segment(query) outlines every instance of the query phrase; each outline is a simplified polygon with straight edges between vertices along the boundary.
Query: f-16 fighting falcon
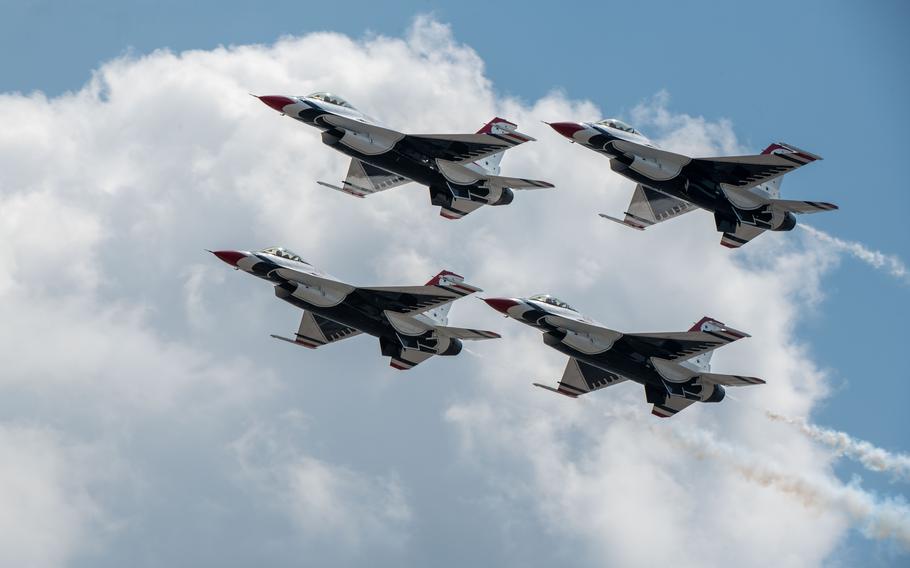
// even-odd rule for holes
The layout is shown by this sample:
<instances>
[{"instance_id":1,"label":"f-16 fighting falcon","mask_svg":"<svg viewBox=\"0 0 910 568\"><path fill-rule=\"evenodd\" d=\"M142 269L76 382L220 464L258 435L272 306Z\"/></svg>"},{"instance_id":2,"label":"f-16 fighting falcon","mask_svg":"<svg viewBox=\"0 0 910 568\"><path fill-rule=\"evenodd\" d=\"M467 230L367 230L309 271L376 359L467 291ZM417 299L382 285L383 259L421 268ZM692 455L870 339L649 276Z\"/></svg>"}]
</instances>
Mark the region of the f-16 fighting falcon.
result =
<instances>
[{"instance_id":1,"label":"f-16 fighting falcon","mask_svg":"<svg viewBox=\"0 0 910 568\"><path fill-rule=\"evenodd\" d=\"M313 349L363 333L379 338L381 355L391 357L391 367L406 371L434 355L455 356L462 350L462 340L481 340L501 337L495 332L446 326L452 301L481 290L463 282L463 277L448 271L442 271L423 286L377 287L357 287L343 282L319 270L296 254L284 248L273 247L254 252L227 250L211 251L221 260L239 269L273 283L276 297L304 310L299 327L293 339L275 335L271 337Z\"/></svg>"},{"instance_id":2,"label":"f-16 fighting falcon","mask_svg":"<svg viewBox=\"0 0 910 568\"><path fill-rule=\"evenodd\" d=\"M534 383L539 387L574 398L592 391L630 380L644 385L646 401L653 404L652 413L660 417L670 417L695 402L720 402L725 396L724 386L763 384L763 379L745 376L710 373L710 360L714 349L749 335L705 316L687 332L646 333L629 334L611 330L582 315L567 304L549 295L539 295L528 298L492 298L483 300L499 312L542 331L544 343L570 357L561 380L556 388Z\"/></svg>"},{"instance_id":3,"label":"f-16 fighting falcon","mask_svg":"<svg viewBox=\"0 0 910 568\"><path fill-rule=\"evenodd\" d=\"M357 110L342 98L327 92L298 97L278 96L258 96L262 102L285 115L322 130L322 142L352 158L345 180L339 186L319 181L320 185L359 197L363 197L413 181L429 187L431 205L441 206L440 214L447 219L458 219L484 205L506 205L512 202L515 189L549 188L554 186L547 182L529 179L499 176L501 159L505 150L534 139L517 131L515 124L501 118L495 118L474 134L406 134L377 125L376 121Z\"/></svg>"},{"instance_id":4,"label":"f-16 fighting falcon","mask_svg":"<svg viewBox=\"0 0 910 568\"><path fill-rule=\"evenodd\" d=\"M603 214L604 218L640 230L698 208L713 212L717 230L723 233L720 243L728 248L738 248L765 231L790 231L797 225L795 215L834 210L837 206L824 202L787 200L779 199L781 176L797 168L822 158L784 143L772 143L759 155L709 158L693 158L659 149L637 130L617 119L608 119L593 123L560 122L550 123L552 128L567 138L608 157L613 170L637 183L631 202L622 220Z\"/></svg>"}]
</instances>

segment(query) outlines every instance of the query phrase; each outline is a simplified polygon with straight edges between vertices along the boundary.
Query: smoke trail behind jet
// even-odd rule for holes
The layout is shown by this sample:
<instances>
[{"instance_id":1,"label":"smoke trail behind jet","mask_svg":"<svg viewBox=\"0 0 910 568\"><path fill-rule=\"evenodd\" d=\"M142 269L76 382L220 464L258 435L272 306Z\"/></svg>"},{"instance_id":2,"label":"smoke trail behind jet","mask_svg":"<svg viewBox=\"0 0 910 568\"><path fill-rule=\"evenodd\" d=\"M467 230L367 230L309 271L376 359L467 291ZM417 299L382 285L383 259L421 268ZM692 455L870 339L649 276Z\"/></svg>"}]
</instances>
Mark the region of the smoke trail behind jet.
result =
<instances>
[{"instance_id":1,"label":"smoke trail behind jet","mask_svg":"<svg viewBox=\"0 0 910 568\"><path fill-rule=\"evenodd\" d=\"M869 470L877 472L887 472L904 481L910 481L910 456L898 453L892 453L863 440L858 440L846 433L819 427L808 423L803 420L791 418L769 411L765 411L768 418L774 421L783 422L794 426L807 436L833 449L837 455L841 455L856 460Z\"/></svg>"},{"instance_id":2,"label":"smoke trail behind jet","mask_svg":"<svg viewBox=\"0 0 910 568\"><path fill-rule=\"evenodd\" d=\"M772 487L797 499L808 507L838 511L848 516L867 538L879 540L894 539L906 550L910 550L910 509L902 498L880 500L856 485L845 485L828 478L809 478L794 472L788 472L755 454L718 441L709 433L703 430L661 429L660 433L668 439L691 452L700 459L707 457L714 459L740 474L743 478L767 487Z\"/></svg>"}]
</instances>

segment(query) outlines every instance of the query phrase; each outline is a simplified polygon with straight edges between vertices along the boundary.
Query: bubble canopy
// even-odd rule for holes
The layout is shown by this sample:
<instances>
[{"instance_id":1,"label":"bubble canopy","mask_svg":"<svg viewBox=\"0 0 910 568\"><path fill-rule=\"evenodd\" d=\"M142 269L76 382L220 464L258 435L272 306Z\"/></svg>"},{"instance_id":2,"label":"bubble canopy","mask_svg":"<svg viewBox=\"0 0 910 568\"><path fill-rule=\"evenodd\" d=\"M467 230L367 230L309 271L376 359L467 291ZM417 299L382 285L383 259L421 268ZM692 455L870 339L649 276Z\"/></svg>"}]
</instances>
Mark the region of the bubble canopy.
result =
<instances>
[{"instance_id":1,"label":"bubble canopy","mask_svg":"<svg viewBox=\"0 0 910 568\"><path fill-rule=\"evenodd\" d=\"M577 311L565 302L564 302L553 296L546 294L541 294L530 297L529 300L541 302L549 304L554 306L573 311Z\"/></svg>"},{"instance_id":2,"label":"bubble canopy","mask_svg":"<svg viewBox=\"0 0 910 568\"><path fill-rule=\"evenodd\" d=\"M270 247L261 250L260 253L268 254L282 258L306 264L309 264L294 252L282 247Z\"/></svg>"},{"instance_id":3,"label":"bubble canopy","mask_svg":"<svg viewBox=\"0 0 910 568\"><path fill-rule=\"evenodd\" d=\"M306 96L305 98L309 98L319 100L331 104L355 110L353 106L341 97L327 92L317 92Z\"/></svg>"},{"instance_id":4,"label":"bubble canopy","mask_svg":"<svg viewBox=\"0 0 910 568\"><path fill-rule=\"evenodd\" d=\"M642 135L639 131L622 121L617 119L612 118L599 121L596 124L612 128L637 135Z\"/></svg>"}]
</instances>

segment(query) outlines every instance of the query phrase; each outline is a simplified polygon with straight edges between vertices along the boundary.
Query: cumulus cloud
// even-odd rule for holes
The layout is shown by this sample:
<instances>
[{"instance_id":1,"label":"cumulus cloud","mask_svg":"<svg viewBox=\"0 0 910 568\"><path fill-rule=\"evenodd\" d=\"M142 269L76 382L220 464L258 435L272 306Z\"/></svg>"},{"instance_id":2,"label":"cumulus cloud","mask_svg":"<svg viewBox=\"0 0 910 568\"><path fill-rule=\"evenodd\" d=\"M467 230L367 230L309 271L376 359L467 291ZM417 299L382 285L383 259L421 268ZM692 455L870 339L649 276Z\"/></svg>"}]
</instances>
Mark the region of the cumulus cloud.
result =
<instances>
[{"instance_id":1,"label":"cumulus cloud","mask_svg":"<svg viewBox=\"0 0 910 568\"><path fill-rule=\"evenodd\" d=\"M277 508L283 511L299 528L301 537L310 540L331 541L347 552L355 554L367 547L388 547L399 548L407 542L409 524L413 515L399 481L393 476L372 477L345 467L333 464L309 455L295 443L288 433L303 434L305 418L294 411L281 417L276 423L255 424L230 445L242 472L240 482L251 481L256 493L263 495Z\"/></svg>"},{"instance_id":2,"label":"cumulus cloud","mask_svg":"<svg viewBox=\"0 0 910 568\"><path fill-rule=\"evenodd\" d=\"M92 492L92 485L106 476L106 472L94 472L92 464L111 457L99 449L70 441L51 429L5 423L0 425L0 514L0 564L7 566L53 567L71 563L79 554L101 545L101 536L111 529Z\"/></svg>"},{"instance_id":3,"label":"cumulus cloud","mask_svg":"<svg viewBox=\"0 0 910 568\"><path fill-rule=\"evenodd\" d=\"M501 330L505 339L472 347L481 357L438 358L404 375L387 368L374 340L362 336L311 353L269 340L268 333L296 328L300 313L276 301L267 286L230 270L203 250L288 245L309 260L358 285L418 284L442 268L454 269L495 296L553 292L618 330L682 330L706 313L754 335L717 353L715 369L763 376L769 384L740 391L737 398L790 415L806 415L827 392L825 377L793 331L807 300L822 301L821 282L836 257L829 247L805 246L791 235L771 234L734 253L719 246L711 216L696 212L641 234L604 222L593 213L625 208L633 189L601 157L566 142L539 121L600 116L597 105L555 92L531 103L497 95L479 56L437 21L420 17L405 37L354 39L331 32L284 38L275 43L118 58L99 67L84 88L51 99L40 93L0 95L0 262L1 405L6 416L60 429L109 450L110 460L90 454L83 460L100 471L111 460L128 464L132 491L103 478L85 500L79 490L61 493L59 468L73 459L60 441L42 441L52 465L26 454L18 476L52 497L33 510L58 512L57 551L45 565L62 565L95 536L101 544L87 552L96 565L252 562L297 566L301 555L334 566L369 558L373 565L428 564L451 546L453 533L473 545L451 553L451 564L653 564L657 559L678 564L820 565L836 550L850 526L865 528L870 519L835 506L813 511L778 491L758 491L734 469L695 459L684 447L628 421L604 419L603 409L626 407L647 414L640 388L627 383L575 402L548 396L527 383L559 377L565 362L530 330L500 319L479 301L460 301L451 312L452 324ZM472 132L493 116L506 116L539 141L508 152L502 173L551 180L558 189L520 193L511 206L482 210L456 223L440 219L424 188L411 185L359 200L316 186L315 180L339 180L348 162L321 144L318 135L246 95L301 93L331 89L391 127L413 132ZM716 429L808 478L830 476L830 457L796 431L769 440L765 420L727 402L693 407L660 427ZM732 124L678 113L663 94L637 108L633 116L654 140L679 151L717 154L740 148ZM352 557L332 546L337 535L360 552ZM305 414L305 429L273 418ZM96 518L110 519L119 529L109 535Z\"/></svg>"},{"instance_id":4,"label":"cumulus cloud","mask_svg":"<svg viewBox=\"0 0 910 568\"><path fill-rule=\"evenodd\" d=\"M858 461L870 471L891 473L897 478L904 480L910 480L910 456L899 453L893 453L878 447L866 441L857 439L844 432L824 428L808 423L804 420L788 417L768 411L767 415L771 420L778 421L793 425L809 437L833 449L837 455L842 455Z\"/></svg>"}]
</instances>

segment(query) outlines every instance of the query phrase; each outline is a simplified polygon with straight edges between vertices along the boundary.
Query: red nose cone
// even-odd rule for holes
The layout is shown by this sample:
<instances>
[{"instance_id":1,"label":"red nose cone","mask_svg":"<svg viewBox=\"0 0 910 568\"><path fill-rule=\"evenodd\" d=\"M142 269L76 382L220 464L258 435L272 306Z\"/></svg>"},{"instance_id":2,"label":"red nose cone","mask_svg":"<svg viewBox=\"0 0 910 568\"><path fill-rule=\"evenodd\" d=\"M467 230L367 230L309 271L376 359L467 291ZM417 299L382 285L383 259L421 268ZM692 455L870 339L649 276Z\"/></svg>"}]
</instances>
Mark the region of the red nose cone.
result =
<instances>
[{"instance_id":1,"label":"red nose cone","mask_svg":"<svg viewBox=\"0 0 910 568\"><path fill-rule=\"evenodd\" d=\"M242 259L246 257L246 254L238 251L226 250L221 251L212 251L214 255L218 257L221 260L233 266L237 266L237 263Z\"/></svg>"},{"instance_id":2,"label":"red nose cone","mask_svg":"<svg viewBox=\"0 0 910 568\"><path fill-rule=\"evenodd\" d=\"M555 122L548 125L562 135L570 139L572 139L575 133L586 128L580 124L573 122Z\"/></svg>"},{"instance_id":3,"label":"red nose cone","mask_svg":"<svg viewBox=\"0 0 910 568\"><path fill-rule=\"evenodd\" d=\"M518 303L514 300L506 298L488 298L483 300L490 306L500 312L506 314L511 307L518 305Z\"/></svg>"},{"instance_id":4,"label":"red nose cone","mask_svg":"<svg viewBox=\"0 0 910 568\"><path fill-rule=\"evenodd\" d=\"M284 107L291 104L295 104L297 101L284 96L260 96L259 99L265 104L279 112L283 112Z\"/></svg>"}]
</instances>

